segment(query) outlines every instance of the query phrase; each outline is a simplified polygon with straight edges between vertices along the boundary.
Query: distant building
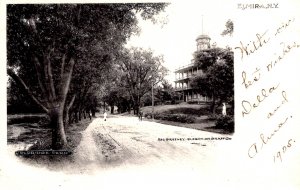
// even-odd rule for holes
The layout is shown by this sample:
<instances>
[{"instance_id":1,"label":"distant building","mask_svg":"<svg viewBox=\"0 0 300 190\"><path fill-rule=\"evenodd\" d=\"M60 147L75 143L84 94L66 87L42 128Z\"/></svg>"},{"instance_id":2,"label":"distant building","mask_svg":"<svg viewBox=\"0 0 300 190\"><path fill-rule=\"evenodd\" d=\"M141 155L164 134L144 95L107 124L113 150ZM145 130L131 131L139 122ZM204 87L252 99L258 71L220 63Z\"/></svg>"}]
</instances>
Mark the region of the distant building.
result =
<instances>
[{"instance_id":1,"label":"distant building","mask_svg":"<svg viewBox=\"0 0 300 190\"><path fill-rule=\"evenodd\" d=\"M197 75L201 75L202 71L194 62L192 59L191 64L189 64L184 66L176 69L175 72L175 91L179 92L183 95L181 97L184 102L205 102L210 101L210 98L203 96L198 90L194 89L190 86L190 80L193 76ZM211 47L210 42L211 38L207 35L201 34L203 35L199 35L196 39L197 51L201 51L212 48Z\"/></svg>"}]
</instances>

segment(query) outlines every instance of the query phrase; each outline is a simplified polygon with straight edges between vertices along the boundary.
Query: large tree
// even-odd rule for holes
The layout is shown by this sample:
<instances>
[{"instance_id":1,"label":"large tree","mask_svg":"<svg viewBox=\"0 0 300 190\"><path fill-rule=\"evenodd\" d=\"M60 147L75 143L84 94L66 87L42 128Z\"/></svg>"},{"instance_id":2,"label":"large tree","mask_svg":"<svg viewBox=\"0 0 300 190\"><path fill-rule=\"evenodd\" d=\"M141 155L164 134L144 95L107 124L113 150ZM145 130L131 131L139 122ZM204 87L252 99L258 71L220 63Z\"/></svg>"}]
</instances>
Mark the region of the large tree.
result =
<instances>
[{"instance_id":1,"label":"large tree","mask_svg":"<svg viewBox=\"0 0 300 190\"><path fill-rule=\"evenodd\" d=\"M163 59L161 56L154 56L152 51L148 50L144 50L139 48L131 48L131 49L123 51L121 60L119 62L120 68L122 71L123 75L122 77L123 85L128 91L133 102L134 114L138 114L140 107L142 98L147 92L151 91L151 88L156 85L160 82L162 82L167 73L167 69L162 65Z\"/></svg>"},{"instance_id":2,"label":"large tree","mask_svg":"<svg viewBox=\"0 0 300 190\"><path fill-rule=\"evenodd\" d=\"M74 68L79 67L83 64L87 64L90 62L84 59L89 53L89 47L98 47L98 51L101 51L103 57L107 54L118 51L130 36L132 34L138 32L136 12L141 12L142 17L145 19L153 18L153 16L164 8L166 4L41 4L28 4L24 5L7 5L7 58L8 64L7 71L8 75L22 87L27 92L34 102L42 108L50 117L50 124L52 128L52 149L58 149L63 148L67 144L63 120L65 107L68 105L67 98L70 88L71 80L74 72ZM100 64L104 63L100 60L96 63ZM71 103L74 98L69 98ZM86 72L91 72L88 68Z\"/></svg>"},{"instance_id":3,"label":"large tree","mask_svg":"<svg viewBox=\"0 0 300 190\"><path fill-rule=\"evenodd\" d=\"M103 103L107 103L110 106L111 110L110 108L111 113L114 113L114 107L116 106L118 107L118 111L119 113L127 111L130 111L130 106L131 108L130 101L130 95L128 89L124 86L123 75L124 74L120 67L121 66L117 64L111 69L113 70L109 73L114 73L113 75L109 74L106 78L105 84L103 86L103 91L101 99L102 99ZM114 58L114 61L118 62L118 60ZM118 59L122 58L122 56L119 56Z\"/></svg>"},{"instance_id":4,"label":"large tree","mask_svg":"<svg viewBox=\"0 0 300 190\"><path fill-rule=\"evenodd\" d=\"M178 99L177 95L174 89L170 83L166 80L163 80L154 90L154 95L157 101L161 104L174 104L176 100L176 98Z\"/></svg>"},{"instance_id":5,"label":"large tree","mask_svg":"<svg viewBox=\"0 0 300 190\"><path fill-rule=\"evenodd\" d=\"M105 48L103 51L98 43L93 46L88 47L84 53L78 61L78 64L74 66L73 77L72 82L70 87L68 99L72 100L75 99L72 106L70 105L66 107L65 116L72 116L72 113L76 122L77 121L81 120L82 114L85 119L86 112L92 112L93 116L95 116L95 110L96 104L92 105L91 102L96 102L91 100L96 100L97 93L101 87L105 82L111 70L113 64L112 59L114 53L118 51L117 49L111 49ZM68 123L68 117L64 120ZM67 109L70 107L73 109Z\"/></svg>"},{"instance_id":6,"label":"large tree","mask_svg":"<svg viewBox=\"0 0 300 190\"><path fill-rule=\"evenodd\" d=\"M191 82L191 86L199 90L199 92L203 94L212 98L211 108L211 112L215 114L216 103L218 100L218 103L224 102L228 102L233 106L234 82L233 55L232 49L215 48L211 48L213 49L209 49L199 52L195 52L195 61L203 71L201 74L194 77Z\"/></svg>"}]
</instances>

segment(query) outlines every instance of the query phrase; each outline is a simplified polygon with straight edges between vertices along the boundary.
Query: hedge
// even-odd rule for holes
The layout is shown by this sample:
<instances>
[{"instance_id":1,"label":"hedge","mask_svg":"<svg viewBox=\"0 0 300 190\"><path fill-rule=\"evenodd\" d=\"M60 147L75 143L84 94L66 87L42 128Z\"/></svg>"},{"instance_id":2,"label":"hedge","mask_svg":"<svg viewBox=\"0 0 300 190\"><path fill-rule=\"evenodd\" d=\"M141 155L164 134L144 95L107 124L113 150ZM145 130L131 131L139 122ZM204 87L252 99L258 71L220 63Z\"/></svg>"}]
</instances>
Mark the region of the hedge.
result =
<instances>
[{"instance_id":1,"label":"hedge","mask_svg":"<svg viewBox=\"0 0 300 190\"><path fill-rule=\"evenodd\" d=\"M163 120L178 122L185 123L194 123L196 118L194 116L183 114L176 114L160 113L154 113L154 119ZM148 113L144 115L146 116L144 117L151 118L151 113Z\"/></svg>"},{"instance_id":2,"label":"hedge","mask_svg":"<svg viewBox=\"0 0 300 190\"><path fill-rule=\"evenodd\" d=\"M234 120L233 116L229 115L224 116L220 115L218 117L217 115L216 121L216 125L215 127L219 129L223 129L229 132L234 132Z\"/></svg>"}]
</instances>

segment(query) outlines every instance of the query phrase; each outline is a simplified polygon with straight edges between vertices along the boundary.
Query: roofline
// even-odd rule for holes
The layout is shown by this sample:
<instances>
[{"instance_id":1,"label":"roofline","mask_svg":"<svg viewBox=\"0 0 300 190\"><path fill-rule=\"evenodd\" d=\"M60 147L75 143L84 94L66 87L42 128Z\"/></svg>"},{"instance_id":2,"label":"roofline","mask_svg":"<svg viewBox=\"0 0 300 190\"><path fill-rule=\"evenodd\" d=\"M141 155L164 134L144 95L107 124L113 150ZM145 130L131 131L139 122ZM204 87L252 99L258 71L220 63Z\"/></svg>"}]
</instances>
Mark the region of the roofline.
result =
<instances>
[{"instance_id":1,"label":"roofline","mask_svg":"<svg viewBox=\"0 0 300 190\"><path fill-rule=\"evenodd\" d=\"M193 63L191 64L185 65L180 67L176 69L175 68L175 73L179 71L180 71L190 68L197 67L197 65Z\"/></svg>"},{"instance_id":2,"label":"roofline","mask_svg":"<svg viewBox=\"0 0 300 190\"><path fill-rule=\"evenodd\" d=\"M206 39L204 38L208 39L212 39L208 36L210 35L203 34L199 35L196 39L196 41L199 39Z\"/></svg>"}]
</instances>

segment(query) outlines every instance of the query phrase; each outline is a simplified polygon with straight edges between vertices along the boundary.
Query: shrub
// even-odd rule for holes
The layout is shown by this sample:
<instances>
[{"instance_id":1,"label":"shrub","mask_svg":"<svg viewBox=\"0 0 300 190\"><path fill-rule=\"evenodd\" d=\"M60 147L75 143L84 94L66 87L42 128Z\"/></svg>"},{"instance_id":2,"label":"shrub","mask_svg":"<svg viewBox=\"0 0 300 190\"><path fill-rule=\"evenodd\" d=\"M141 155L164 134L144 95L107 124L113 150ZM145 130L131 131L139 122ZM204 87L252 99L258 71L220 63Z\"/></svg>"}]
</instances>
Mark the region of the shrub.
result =
<instances>
[{"instance_id":1,"label":"shrub","mask_svg":"<svg viewBox=\"0 0 300 190\"><path fill-rule=\"evenodd\" d=\"M144 116L145 118L149 119L153 118L152 117L151 113L145 113Z\"/></svg>"},{"instance_id":2,"label":"shrub","mask_svg":"<svg viewBox=\"0 0 300 190\"><path fill-rule=\"evenodd\" d=\"M200 108L200 109L184 107L179 107L181 108L175 108L162 112L165 114L182 114L193 115L197 116L208 115L210 113L207 107Z\"/></svg>"},{"instance_id":3,"label":"shrub","mask_svg":"<svg viewBox=\"0 0 300 190\"><path fill-rule=\"evenodd\" d=\"M207 116L207 120L210 121L216 121L216 120L218 117L218 115L216 114L208 114Z\"/></svg>"},{"instance_id":4,"label":"shrub","mask_svg":"<svg viewBox=\"0 0 300 190\"><path fill-rule=\"evenodd\" d=\"M180 114L161 113L154 113L154 119L161 120L171 121L185 123L194 123L195 121L195 117L190 115ZM152 117L151 113L146 113L144 116L149 119Z\"/></svg>"},{"instance_id":5,"label":"shrub","mask_svg":"<svg viewBox=\"0 0 300 190\"><path fill-rule=\"evenodd\" d=\"M39 124L43 123L47 123L49 120L46 114L42 115L26 115L22 114L16 115L18 114L14 115L13 115L9 117L8 115L8 119L7 122L8 124L12 124L29 123L39 123Z\"/></svg>"},{"instance_id":6,"label":"shrub","mask_svg":"<svg viewBox=\"0 0 300 190\"><path fill-rule=\"evenodd\" d=\"M233 116L229 115L223 116L221 115L217 117L216 121L216 125L215 127L219 129L225 129L223 130L227 131L231 133L234 132L234 120Z\"/></svg>"}]
</instances>

